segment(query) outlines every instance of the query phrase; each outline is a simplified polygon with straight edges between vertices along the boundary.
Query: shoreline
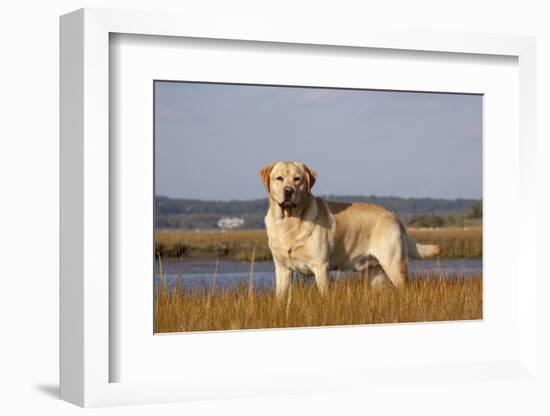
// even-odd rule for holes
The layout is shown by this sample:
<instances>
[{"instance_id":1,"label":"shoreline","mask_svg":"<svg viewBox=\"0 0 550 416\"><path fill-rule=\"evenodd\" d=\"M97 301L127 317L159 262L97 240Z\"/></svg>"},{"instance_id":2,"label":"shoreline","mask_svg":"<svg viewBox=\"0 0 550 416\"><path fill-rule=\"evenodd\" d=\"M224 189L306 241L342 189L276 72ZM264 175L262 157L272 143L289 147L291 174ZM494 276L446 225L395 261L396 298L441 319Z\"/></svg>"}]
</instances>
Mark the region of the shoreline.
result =
<instances>
[{"instance_id":1,"label":"shoreline","mask_svg":"<svg viewBox=\"0 0 550 416\"><path fill-rule=\"evenodd\" d=\"M218 230L185 231L176 229L172 230L161 229L155 231L155 258L189 258L210 257L240 261L249 261L253 258L257 261L265 261L273 259L267 243L267 235L265 229L224 231ZM437 228L433 229L419 228L410 228L406 230L409 236L419 243L428 244L438 244L443 248L443 253L439 259L482 258L482 227L469 227L467 228Z\"/></svg>"}]
</instances>

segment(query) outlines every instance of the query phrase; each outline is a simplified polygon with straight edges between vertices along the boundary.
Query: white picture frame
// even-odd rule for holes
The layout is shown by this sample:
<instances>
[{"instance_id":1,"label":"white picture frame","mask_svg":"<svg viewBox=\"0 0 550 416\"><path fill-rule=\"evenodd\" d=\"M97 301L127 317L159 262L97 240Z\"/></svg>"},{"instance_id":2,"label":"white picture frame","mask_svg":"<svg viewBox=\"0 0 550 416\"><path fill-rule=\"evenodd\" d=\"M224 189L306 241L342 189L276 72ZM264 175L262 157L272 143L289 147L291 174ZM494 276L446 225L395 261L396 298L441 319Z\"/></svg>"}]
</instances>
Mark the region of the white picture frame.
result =
<instances>
[{"instance_id":1,"label":"white picture frame","mask_svg":"<svg viewBox=\"0 0 550 416\"><path fill-rule=\"evenodd\" d=\"M522 272L517 291L517 347L507 357L494 361L430 364L416 363L414 380L429 383L435 380L480 382L487 379L537 382L536 344L536 302L535 234L536 226L534 189L535 163L535 41L529 37L456 33L390 32L365 31L360 33L303 32L260 21L227 22L214 20L207 25L185 15L100 9L83 9L61 17L61 337L60 341L61 383L61 398L82 407L192 400L200 398L243 397L258 395L335 391L352 388L359 390L364 386L371 390L376 383L407 379L411 368L338 368L320 371L266 373L265 377L246 380L227 373L219 375L217 379L195 376L176 381L112 382L111 368L120 357L110 348L110 310L116 307L110 294L114 290L109 279L113 261L109 256L111 216L110 173L114 168L109 149L109 100L110 94L109 61L109 36L114 33L179 37L274 42L284 44L329 45L336 47L375 48L460 54L504 55L517 58L519 70L519 150L518 235L512 250L517 251L517 273ZM327 338L337 336L332 330L321 335Z\"/></svg>"}]
</instances>

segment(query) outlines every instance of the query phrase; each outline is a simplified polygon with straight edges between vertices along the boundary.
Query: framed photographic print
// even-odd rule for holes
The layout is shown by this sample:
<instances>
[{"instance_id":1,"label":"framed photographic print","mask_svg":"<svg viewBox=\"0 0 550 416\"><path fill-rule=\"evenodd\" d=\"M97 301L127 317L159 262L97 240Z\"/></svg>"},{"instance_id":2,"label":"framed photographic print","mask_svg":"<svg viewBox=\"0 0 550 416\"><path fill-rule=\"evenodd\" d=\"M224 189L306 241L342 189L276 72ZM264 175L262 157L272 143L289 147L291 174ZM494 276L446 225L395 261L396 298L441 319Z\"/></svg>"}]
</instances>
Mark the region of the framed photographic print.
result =
<instances>
[{"instance_id":1,"label":"framed photographic print","mask_svg":"<svg viewBox=\"0 0 550 416\"><path fill-rule=\"evenodd\" d=\"M532 38L487 35L366 32L355 36L286 30L256 22L235 31L231 23L204 26L188 16L86 9L61 17L61 397L82 407L215 398L380 388L380 384L465 380L469 382L531 379L534 373L535 323L534 217L530 216L533 168L534 50Z\"/></svg>"},{"instance_id":2,"label":"framed photographic print","mask_svg":"<svg viewBox=\"0 0 550 416\"><path fill-rule=\"evenodd\" d=\"M154 333L358 324L482 319L482 94L412 92L316 87L257 85L156 80L154 84L155 130L155 246Z\"/></svg>"}]
</instances>

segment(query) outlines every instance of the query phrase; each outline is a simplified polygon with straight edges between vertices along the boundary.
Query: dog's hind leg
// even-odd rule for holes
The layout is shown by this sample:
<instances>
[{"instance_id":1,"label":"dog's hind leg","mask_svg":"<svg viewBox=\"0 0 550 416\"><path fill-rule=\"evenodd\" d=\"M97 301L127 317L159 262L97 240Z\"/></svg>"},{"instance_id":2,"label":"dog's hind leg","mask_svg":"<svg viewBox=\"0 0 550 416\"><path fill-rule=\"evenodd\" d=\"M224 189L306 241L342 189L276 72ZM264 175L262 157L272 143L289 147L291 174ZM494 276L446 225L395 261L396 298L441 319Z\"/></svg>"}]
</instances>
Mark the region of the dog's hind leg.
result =
<instances>
[{"instance_id":1,"label":"dog's hind leg","mask_svg":"<svg viewBox=\"0 0 550 416\"><path fill-rule=\"evenodd\" d=\"M376 258L384 270L385 274L395 287L400 287L404 286L408 279L407 260L407 246L404 241L403 228L399 222L395 222L392 226L388 226L382 230L378 230L378 233L371 237L372 243L368 253Z\"/></svg>"},{"instance_id":2,"label":"dog's hind leg","mask_svg":"<svg viewBox=\"0 0 550 416\"><path fill-rule=\"evenodd\" d=\"M377 265L369 266L368 269L367 276L369 285L374 288L381 288L387 286L388 282L388 278L382 267L378 263Z\"/></svg>"},{"instance_id":3,"label":"dog's hind leg","mask_svg":"<svg viewBox=\"0 0 550 416\"><path fill-rule=\"evenodd\" d=\"M386 259L379 259L381 265L384 270L385 274L391 282L395 287L399 288L405 285L408 279L408 273L406 260L401 257L402 256L397 255Z\"/></svg>"},{"instance_id":4,"label":"dog's hind leg","mask_svg":"<svg viewBox=\"0 0 550 416\"><path fill-rule=\"evenodd\" d=\"M395 287L399 288L405 285L408 279L407 255L407 251L406 247L403 243L400 235L397 235L393 241L389 240L382 249L378 249L377 252L373 253L378 260L388 278Z\"/></svg>"}]
</instances>

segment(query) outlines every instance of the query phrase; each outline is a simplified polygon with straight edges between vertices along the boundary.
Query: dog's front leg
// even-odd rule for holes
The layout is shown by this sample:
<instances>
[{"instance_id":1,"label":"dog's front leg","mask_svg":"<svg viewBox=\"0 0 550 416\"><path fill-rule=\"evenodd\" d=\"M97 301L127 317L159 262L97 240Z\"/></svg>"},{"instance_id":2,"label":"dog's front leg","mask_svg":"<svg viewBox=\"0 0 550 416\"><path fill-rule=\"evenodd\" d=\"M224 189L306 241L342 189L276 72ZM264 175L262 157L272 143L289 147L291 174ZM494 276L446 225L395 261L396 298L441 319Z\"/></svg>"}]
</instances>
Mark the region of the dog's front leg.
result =
<instances>
[{"instance_id":1,"label":"dog's front leg","mask_svg":"<svg viewBox=\"0 0 550 416\"><path fill-rule=\"evenodd\" d=\"M318 288L320 292L323 296L327 294L329 281L329 266L327 262L326 264L322 264L317 266L312 267L312 270L315 276L316 281Z\"/></svg>"},{"instance_id":2,"label":"dog's front leg","mask_svg":"<svg viewBox=\"0 0 550 416\"><path fill-rule=\"evenodd\" d=\"M275 266L276 290L276 295L278 299L283 298L287 291L291 280L292 271L286 267L282 265L276 261L274 261Z\"/></svg>"}]
</instances>

